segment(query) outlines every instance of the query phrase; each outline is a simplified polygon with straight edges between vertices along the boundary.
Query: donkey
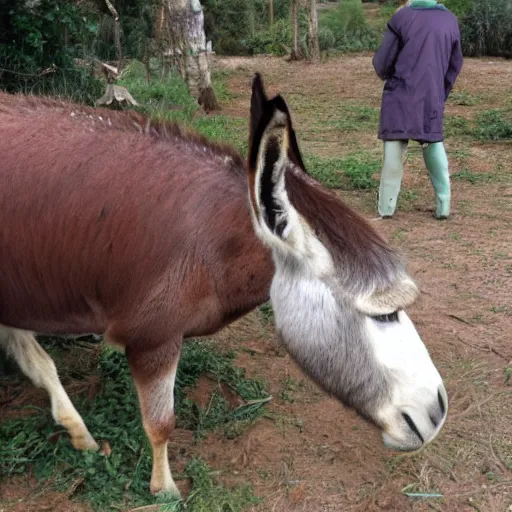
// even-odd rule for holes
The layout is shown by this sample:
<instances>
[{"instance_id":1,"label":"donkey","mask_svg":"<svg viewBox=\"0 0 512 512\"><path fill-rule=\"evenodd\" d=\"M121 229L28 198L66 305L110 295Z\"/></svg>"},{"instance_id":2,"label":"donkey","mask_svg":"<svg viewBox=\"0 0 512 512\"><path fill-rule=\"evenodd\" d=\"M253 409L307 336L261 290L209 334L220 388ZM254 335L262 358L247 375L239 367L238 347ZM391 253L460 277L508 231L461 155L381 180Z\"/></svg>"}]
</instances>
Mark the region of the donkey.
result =
<instances>
[{"instance_id":1,"label":"donkey","mask_svg":"<svg viewBox=\"0 0 512 512\"><path fill-rule=\"evenodd\" d=\"M385 445L397 450L416 451L435 439L447 415L447 395L440 376L404 308L415 301L418 291L398 254L360 217L306 173L287 105L280 95L268 100L260 75L254 77L252 89L248 162L234 151L166 122L154 122L137 113L97 110L54 100L0 94L0 344L34 383L49 392L54 420L65 427L77 449L97 449L97 445L59 381L54 363L38 344L33 333L102 333L107 341L124 348L138 394L144 427L153 450L151 491L179 494L169 468L167 446L174 427L173 392L183 338L211 334L272 297L278 337L301 368L322 388L382 430Z\"/></svg>"}]
</instances>

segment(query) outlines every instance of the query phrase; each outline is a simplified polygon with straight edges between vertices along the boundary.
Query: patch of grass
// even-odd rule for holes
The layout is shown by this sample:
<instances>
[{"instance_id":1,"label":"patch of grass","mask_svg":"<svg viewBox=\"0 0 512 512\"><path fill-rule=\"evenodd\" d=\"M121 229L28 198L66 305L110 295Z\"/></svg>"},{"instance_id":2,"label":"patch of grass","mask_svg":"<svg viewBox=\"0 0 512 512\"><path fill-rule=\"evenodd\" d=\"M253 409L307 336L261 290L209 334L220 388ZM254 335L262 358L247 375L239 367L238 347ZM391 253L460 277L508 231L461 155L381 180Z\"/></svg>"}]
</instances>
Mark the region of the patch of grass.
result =
<instances>
[{"instance_id":1,"label":"patch of grass","mask_svg":"<svg viewBox=\"0 0 512 512\"><path fill-rule=\"evenodd\" d=\"M455 180L467 181L474 185L483 182L490 182L495 180L497 178L493 174L487 173L476 173L466 168L462 169L462 170L452 174L451 178Z\"/></svg>"},{"instance_id":2,"label":"patch of grass","mask_svg":"<svg viewBox=\"0 0 512 512\"><path fill-rule=\"evenodd\" d=\"M402 189L398 199L398 203L397 207L401 210L406 211L411 211L413 207L414 202L418 200L418 193L412 190Z\"/></svg>"},{"instance_id":3,"label":"patch of grass","mask_svg":"<svg viewBox=\"0 0 512 512\"><path fill-rule=\"evenodd\" d=\"M258 309L263 325L265 326L274 321L274 313L272 307L271 301L267 301L267 302L261 305Z\"/></svg>"},{"instance_id":4,"label":"patch of grass","mask_svg":"<svg viewBox=\"0 0 512 512\"><path fill-rule=\"evenodd\" d=\"M329 188L337 188L341 187L342 181L343 160L340 158L324 158L313 155L305 156L305 164L308 171L311 175L325 186Z\"/></svg>"},{"instance_id":5,"label":"patch of grass","mask_svg":"<svg viewBox=\"0 0 512 512\"><path fill-rule=\"evenodd\" d=\"M182 78L175 70L171 71L168 77L164 78L160 68L152 69L151 81L147 81L145 68L140 61L132 61L124 70L122 79L119 83L127 88L139 104L138 110L152 118L169 120L181 123L195 130L212 139L231 144L243 154L247 148L247 120L238 118L229 118L223 115L196 115L200 110L199 106L196 101L189 93L186 85ZM212 75L212 83L218 99L221 103L228 100L232 97L226 84L228 73L217 71Z\"/></svg>"},{"instance_id":6,"label":"patch of grass","mask_svg":"<svg viewBox=\"0 0 512 512\"><path fill-rule=\"evenodd\" d=\"M214 430L221 427L233 437L234 432L244 430L232 424L240 422L245 426L259 417L263 413L265 403L270 399L263 382L245 378L245 371L232 363L235 356L233 352L223 353L215 352L211 343L186 342L176 378L176 412L178 425L195 431L198 438L206 431ZM185 390L194 386L200 376L206 374L213 376L219 385L223 384L228 386L230 390L243 400L243 404L235 409L230 407L219 386L212 393L207 407L201 407L185 396Z\"/></svg>"},{"instance_id":7,"label":"patch of grass","mask_svg":"<svg viewBox=\"0 0 512 512\"><path fill-rule=\"evenodd\" d=\"M453 137L474 136L474 130L469 121L463 117L459 116L446 115L444 121L444 130L446 137Z\"/></svg>"},{"instance_id":8,"label":"patch of grass","mask_svg":"<svg viewBox=\"0 0 512 512\"><path fill-rule=\"evenodd\" d=\"M99 358L98 371L102 377L103 391L91 401L74 397L75 403L90 431L97 440L107 440L113 451L108 457L99 453L79 452L73 448L66 432L54 422L49 411L36 409L35 415L0 422L0 475L5 477L25 473L31 468L36 478L49 481L56 489L65 490L76 487L75 495L80 499L88 501L94 510L110 510L112 506L124 510L128 507L141 506L156 501L149 493L149 483L151 468L151 450L141 423L138 401L124 354L106 347ZM176 380L176 414L179 427L193 429L198 437L206 430L221 429L235 429L242 424L246 425L260 416L269 398L261 382L246 379L244 371L233 364L234 353L217 353L209 342L187 341L184 346ZM219 384L211 394L208 407L203 408L186 398L186 389L195 385L202 374L213 375ZM213 494L203 495L205 489L194 482L193 499L194 507L185 510L217 510L213 508L203 508ZM240 406L231 408L218 390L221 384L227 386L239 398ZM190 476L193 471L205 475L196 463L185 473ZM222 503L211 502L212 507L218 506L218 510L237 510L241 508L222 508ZM209 491L219 493L219 489L212 484ZM236 500L250 495L245 491Z\"/></svg>"},{"instance_id":9,"label":"patch of grass","mask_svg":"<svg viewBox=\"0 0 512 512\"><path fill-rule=\"evenodd\" d=\"M452 91L449 97L449 102L460 106L474 106L479 102L479 98L470 94L470 93L466 91L461 90L459 91Z\"/></svg>"},{"instance_id":10,"label":"patch of grass","mask_svg":"<svg viewBox=\"0 0 512 512\"><path fill-rule=\"evenodd\" d=\"M509 314L510 312L510 306L506 305L503 305L499 306L492 306L490 309L491 312L496 313L502 313Z\"/></svg>"},{"instance_id":11,"label":"patch of grass","mask_svg":"<svg viewBox=\"0 0 512 512\"><path fill-rule=\"evenodd\" d=\"M329 188L358 189L372 189L376 187L378 183L373 176L380 171L381 165L381 161L366 153L354 153L344 158L323 158L311 155L305 158L307 170L316 179Z\"/></svg>"},{"instance_id":12,"label":"patch of grass","mask_svg":"<svg viewBox=\"0 0 512 512\"><path fill-rule=\"evenodd\" d=\"M344 175L349 179L350 187L354 189L372 189L376 187L378 183L376 179L374 179L373 175L381 170L381 161L363 153L356 153L345 158L343 162Z\"/></svg>"},{"instance_id":13,"label":"patch of grass","mask_svg":"<svg viewBox=\"0 0 512 512\"><path fill-rule=\"evenodd\" d=\"M191 122L191 127L207 137L234 146L242 155L246 154L248 142L248 129L247 120L240 118L232 118L222 115L209 115L197 117Z\"/></svg>"},{"instance_id":14,"label":"patch of grass","mask_svg":"<svg viewBox=\"0 0 512 512\"><path fill-rule=\"evenodd\" d=\"M512 374L512 366L507 366L509 367L504 368L504 384L508 386L512 385L511 384Z\"/></svg>"},{"instance_id":15,"label":"patch of grass","mask_svg":"<svg viewBox=\"0 0 512 512\"><path fill-rule=\"evenodd\" d=\"M409 232L409 230L402 228L398 228L392 235L392 240L395 241L404 241L406 237Z\"/></svg>"},{"instance_id":16,"label":"patch of grass","mask_svg":"<svg viewBox=\"0 0 512 512\"><path fill-rule=\"evenodd\" d=\"M209 469L200 459L193 459L186 465L184 474L192 480L193 487L185 501L178 500L167 504L162 507L162 512L240 512L246 507L260 502L254 495L250 486L245 486L230 490L221 485L217 484L213 478Z\"/></svg>"},{"instance_id":17,"label":"patch of grass","mask_svg":"<svg viewBox=\"0 0 512 512\"><path fill-rule=\"evenodd\" d=\"M278 396L280 400L284 402L293 403L295 400L293 393L304 389L304 383L298 381L288 376L280 380L280 390Z\"/></svg>"},{"instance_id":18,"label":"patch of grass","mask_svg":"<svg viewBox=\"0 0 512 512\"><path fill-rule=\"evenodd\" d=\"M335 111L327 113L318 119L317 110L325 105L319 105L311 104L308 99L300 98L301 104L306 103L303 107L304 111L310 113L310 117L314 120L308 131L311 133L318 133L324 135L326 131L332 130L346 133L357 132L376 132L378 127L380 109L355 102L347 102L337 107Z\"/></svg>"},{"instance_id":19,"label":"patch of grass","mask_svg":"<svg viewBox=\"0 0 512 512\"><path fill-rule=\"evenodd\" d=\"M340 119L333 124L338 129L345 131L372 131L376 130L378 124L380 111L378 108L361 105L344 104L340 110Z\"/></svg>"},{"instance_id":20,"label":"patch of grass","mask_svg":"<svg viewBox=\"0 0 512 512\"><path fill-rule=\"evenodd\" d=\"M119 85L125 86L139 104L138 110L151 117L160 118L181 122L190 122L192 115L200 108L196 101L189 93L185 83L177 71L172 70L168 77L163 77L161 69L153 70L151 79L148 83L144 66L140 61L133 60L127 65L123 72L122 79L118 81Z\"/></svg>"},{"instance_id":21,"label":"patch of grass","mask_svg":"<svg viewBox=\"0 0 512 512\"><path fill-rule=\"evenodd\" d=\"M512 139L512 110L501 110L495 109L482 112L477 119L477 127L476 134L479 139L484 140L489 140L494 141Z\"/></svg>"},{"instance_id":22,"label":"patch of grass","mask_svg":"<svg viewBox=\"0 0 512 512\"><path fill-rule=\"evenodd\" d=\"M230 75L230 73L226 70L214 70L211 74L212 85L217 99L221 104L228 101L233 99L234 96L227 86L227 81Z\"/></svg>"},{"instance_id":23,"label":"patch of grass","mask_svg":"<svg viewBox=\"0 0 512 512\"><path fill-rule=\"evenodd\" d=\"M339 130L345 132L377 131L380 109L352 102L350 103L345 103L337 108L335 112L314 121L310 131L313 132L324 133L326 129ZM315 110L306 105L303 110Z\"/></svg>"}]
</instances>

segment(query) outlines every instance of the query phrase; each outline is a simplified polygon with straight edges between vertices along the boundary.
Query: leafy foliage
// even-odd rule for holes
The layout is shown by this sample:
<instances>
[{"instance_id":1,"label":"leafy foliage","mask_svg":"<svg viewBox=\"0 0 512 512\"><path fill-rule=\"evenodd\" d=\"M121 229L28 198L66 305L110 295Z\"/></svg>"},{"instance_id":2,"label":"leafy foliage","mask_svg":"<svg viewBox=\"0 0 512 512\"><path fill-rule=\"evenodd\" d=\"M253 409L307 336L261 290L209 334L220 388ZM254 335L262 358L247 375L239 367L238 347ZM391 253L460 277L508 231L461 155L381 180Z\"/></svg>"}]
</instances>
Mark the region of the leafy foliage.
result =
<instances>
[{"instance_id":1,"label":"leafy foliage","mask_svg":"<svg viewBox=\"0 0 512 512\"><path fill-rule=\"evenodd\" d=\"M202 3L205 15L205 30L207 37L213 41L215 51L222 54L239 55L244 55L261 52L261 44L258 39L268 39L268 33L273 31L268 29L269 23L268 0L204 0ZM274 0L274 17L277 26L281 26L283 20L288 19L290 2L286 0Z\"/></svg>"},{"instance_id":2,"label":"leafy foliage","mask_svg":"<svg viewBox=\"0 0 512 512\"><path fill-rule=\"evenodd\" d=\"M74 59L83 55L85 47L94 35L95 26L89 19L85 8L63 0L43 0L31 9L22 3L0 3L0 86L9 91L19 91L69 96L79 100L90 101L101 93L102 85L90 75L87 69L79 69L75 64Z\"/></svg>"},{"instance_id":3,"label":"leafy foliage","mask_svg":"<svg viewBox=\"0 0 512 512\"><path fill-rule=\"evenodd\" d=\"M326 43L332 44L331 48L343 51L352 51L375 50L380 42L381 33L370 24L362 4L361 0L346 0L339 3L337 9L328 11L320 17L320 25L319 38L323 49L329 49Z\"/></svg>"},{"instance_id":4,"label":"leafy foliage","mask_svg":"<svg viewBox=\"0 0 512 512\"><path fill-rule=\"evenodd\" d=\"M512 57L512 3L508 0L444 0L443 4L458 16L461 32L463 52L466 56L497 56Z\"/></svg>"}]
</instances>

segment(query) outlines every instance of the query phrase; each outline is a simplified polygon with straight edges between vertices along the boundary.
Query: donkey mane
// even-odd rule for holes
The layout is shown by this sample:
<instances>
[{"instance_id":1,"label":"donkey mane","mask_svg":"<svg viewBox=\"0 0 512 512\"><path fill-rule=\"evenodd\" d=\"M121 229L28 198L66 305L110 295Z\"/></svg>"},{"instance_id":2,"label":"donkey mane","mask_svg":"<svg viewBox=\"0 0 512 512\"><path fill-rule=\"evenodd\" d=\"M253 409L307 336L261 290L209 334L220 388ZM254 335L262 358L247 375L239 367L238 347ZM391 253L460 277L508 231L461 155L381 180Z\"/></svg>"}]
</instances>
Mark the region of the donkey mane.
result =
<instances>
[{"instance_id":1,"label":"donkey mane","mask_svg":"<svg viewBox=\"0 0 512 512\"><path fill-rule=\"evenodd\" d=\"M13 95L0 92L0 111L14 113L20 110L30 111L36 114L40 109L44 109L43 114L48 116L48 108L66 112L80 123L91 123L97 128L102 127L119 131L140 133L157 140L178 140L188 145L195 146L222 159L241 175L245 175L245 161L233 146L219 142L213 141L193 130L185 127L176 122L163 119L152 119L142 113L132 110L125 110L117 111L105 108L95 108L83 105L74 104L65 100L42 96L27 96L20 94Z\"/></svg>"}]
</instances>

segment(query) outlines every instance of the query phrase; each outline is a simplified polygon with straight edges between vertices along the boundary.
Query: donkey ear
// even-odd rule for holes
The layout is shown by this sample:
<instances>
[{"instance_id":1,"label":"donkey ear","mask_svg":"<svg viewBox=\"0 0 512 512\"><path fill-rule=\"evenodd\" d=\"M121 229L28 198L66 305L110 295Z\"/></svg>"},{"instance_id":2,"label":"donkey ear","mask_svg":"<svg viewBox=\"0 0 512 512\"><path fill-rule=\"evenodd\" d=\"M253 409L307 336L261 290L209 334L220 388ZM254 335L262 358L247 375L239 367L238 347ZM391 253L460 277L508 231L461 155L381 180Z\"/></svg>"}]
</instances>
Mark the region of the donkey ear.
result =
<instances>
[{"instance_id":1,"label":"donkey ear","mask_svg":"<svg viewBox=\"0 0 512 512\"><path fill-rule=\"evenodd\" d=\"M290 114L286 103L280 95L271 100L267 99L258 76L253 83L253 97L251 101L251 116L254 122L254 129L251 136L248 167L251 204L258 233L263 240L272 246L288 247L300 245L304 237L304 227L297 212L288 199L285 176L288 169L294 165L302 165L302 161L293 129Z\"/></svg>"},{"instance_id":2,"label":"donkey ear","mask_svg":"<svg viewBox=\"0 0 512 512\"><path fill-rule=\"evenodd\" d=\"M256 73L254 76L252 84L251 104L250 111L250 129L251 137L253 137L259 123L260 123L265 107L268 102L268 99L266 95L262 78L260 74Z\"/></svg>"}]
</instances>

